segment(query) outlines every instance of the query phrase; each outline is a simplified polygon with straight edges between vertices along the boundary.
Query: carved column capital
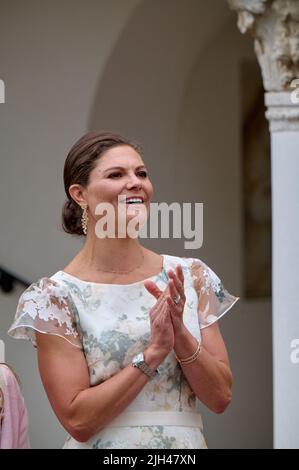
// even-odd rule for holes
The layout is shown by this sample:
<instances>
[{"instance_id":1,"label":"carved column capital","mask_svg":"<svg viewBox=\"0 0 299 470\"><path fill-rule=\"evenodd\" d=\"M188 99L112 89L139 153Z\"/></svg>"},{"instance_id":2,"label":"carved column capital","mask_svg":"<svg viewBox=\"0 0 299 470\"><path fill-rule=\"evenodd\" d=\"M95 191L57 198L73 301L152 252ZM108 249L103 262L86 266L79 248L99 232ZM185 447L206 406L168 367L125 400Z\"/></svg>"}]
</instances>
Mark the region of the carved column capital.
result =
<instances>
[{"instance_id":1,"label":"carved column capital","mask_svg":"<svg viewBox=\"0 0 299 470\"><path fill-rule=\"evenodd\" d=\"M266 103L270 107L274 105L275 109L269 109L266 116L270 121L272 130L285 130L290 128L299 130L299 100L294 99L294 87L298 88L299 70L299 0L228 0L230 7L238 13L238 27L242 33L249 31L254 39L254 47L261 69L265 91L272 94L268 97L266 92ZM285 93L280 97L273 97L282 92L288 92L288 98ZM272 118L275 122L273 128Z\"/></svg>"}]
</instances>

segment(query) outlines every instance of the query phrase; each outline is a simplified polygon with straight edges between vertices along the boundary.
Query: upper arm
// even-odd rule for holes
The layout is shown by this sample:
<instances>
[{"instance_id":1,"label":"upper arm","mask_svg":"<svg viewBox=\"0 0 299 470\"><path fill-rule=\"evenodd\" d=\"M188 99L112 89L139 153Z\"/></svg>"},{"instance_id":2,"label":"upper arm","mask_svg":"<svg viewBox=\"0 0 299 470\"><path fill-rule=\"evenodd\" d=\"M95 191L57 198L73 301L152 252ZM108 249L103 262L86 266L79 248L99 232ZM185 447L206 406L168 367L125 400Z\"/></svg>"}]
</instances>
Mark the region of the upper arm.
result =
<instances>
[{"instance_id":1,"label":"upper arm","mask_svg":"<svg viewBox=\"0 0 299 470\"><path fill-rule=\"evenodd\" d=\"M56 335L40 333L36 332L36 336L38 360L38 364L41 378L49 400L54 411L62 425L69 431L72 418L72 403L78 394L90 386L88 369L86 360L83 351L62 338Z\"/></svg>"}]
</instances>

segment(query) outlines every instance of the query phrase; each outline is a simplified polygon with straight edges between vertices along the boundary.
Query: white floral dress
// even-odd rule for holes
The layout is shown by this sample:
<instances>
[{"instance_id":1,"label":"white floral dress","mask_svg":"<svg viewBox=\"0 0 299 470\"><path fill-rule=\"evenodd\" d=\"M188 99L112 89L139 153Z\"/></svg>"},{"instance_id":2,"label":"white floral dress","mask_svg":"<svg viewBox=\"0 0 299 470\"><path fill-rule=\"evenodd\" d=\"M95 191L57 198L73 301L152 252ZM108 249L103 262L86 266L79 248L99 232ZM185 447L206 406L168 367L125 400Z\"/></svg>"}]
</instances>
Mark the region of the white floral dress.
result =
<instances>
[{"instance_id":1,"label":"white floral dress","mask_svg":"<svg viewBox=\"0 0 299 470\"><path fill-rule=\"evenodd\" d=\"M36 347L35 331L59 335L83 351L88 365L91 386L98 385L129 365L136 354L146 349L150 338L150 325L149 312L156 300L146 289L141 281L123 285L117 284L107 284L83 281L63 271L58 271L50 277L44 277L29 286L20 297L14 322L8 332L11 337L30 339ZM231 308L239 298L232 295L226 290L218 276L200 259L163 255L163 269L159 274L148 278L155 282L161 290L165 290L168 280L167 271L181 264L184 275L184 286L186 298L184 313L184 323L193 336L201 341L201 329L215 322ZM110 449L118 448L173 449L193 449L206 448L202 424L193 425L160 425L157 420L157 425L125 425L111 427L107 426L86 442L80 443L69 435L63 448L87 448ZM159 367L159 374L157 378L149 380L133 402L126 408L125 412L156 412L155 416L164 415L168 412L198 414L196 403L197 398L189 385L172 350Z\"/></svg>"}]
</instances>

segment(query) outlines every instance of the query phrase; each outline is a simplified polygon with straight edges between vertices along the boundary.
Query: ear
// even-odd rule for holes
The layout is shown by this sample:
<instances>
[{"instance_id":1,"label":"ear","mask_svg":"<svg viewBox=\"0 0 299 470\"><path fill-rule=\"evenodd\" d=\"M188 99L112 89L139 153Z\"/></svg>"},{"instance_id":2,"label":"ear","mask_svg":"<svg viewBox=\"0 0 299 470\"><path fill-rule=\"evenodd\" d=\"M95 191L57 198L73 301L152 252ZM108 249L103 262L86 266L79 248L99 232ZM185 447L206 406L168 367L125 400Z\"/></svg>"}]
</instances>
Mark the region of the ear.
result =
<instances>
[{"instance_id":1,"label":"ear","mask_svg":"<svg viewBox=\"0 0 299 470\"><path fill-rule=\"evenodd\" d=\"M87 203L85 196L85 191L83 187L79 184L74 184L69 187L69 193L71 197L74 201L80 205Z\"/></svg>"}]
</instances>

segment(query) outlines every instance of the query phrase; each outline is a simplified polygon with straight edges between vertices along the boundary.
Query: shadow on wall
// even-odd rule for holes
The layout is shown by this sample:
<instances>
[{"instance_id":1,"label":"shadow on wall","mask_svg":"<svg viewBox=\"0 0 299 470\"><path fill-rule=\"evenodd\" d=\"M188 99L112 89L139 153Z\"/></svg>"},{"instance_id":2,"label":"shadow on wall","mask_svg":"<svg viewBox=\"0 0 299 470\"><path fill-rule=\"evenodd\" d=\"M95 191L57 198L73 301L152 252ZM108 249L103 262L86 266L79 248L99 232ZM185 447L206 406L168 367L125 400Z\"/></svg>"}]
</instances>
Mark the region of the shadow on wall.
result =
<instances>
[{"instance_id":1,"label":"shadow on wall","mask_svg":"<svg viewBox=\"0 0 299 470\"><path fill-rule=\"evenodd\" d=\"M224 2L217 0L206 1L202 0L190 0L186 3L179 0L165 0L161 2L143 1L137 6L114 47L98 85L89 121L89 129L110 129L120 132L140 142L144 150L145 157L153 175L160 179L164 184L157 184L157 198L164 200L165 181L169 181L169 168L175 156L177 132L177 121L186 80L194 63L200 52L231 17L232 13Z\"/></svg>"}]
</instances>

